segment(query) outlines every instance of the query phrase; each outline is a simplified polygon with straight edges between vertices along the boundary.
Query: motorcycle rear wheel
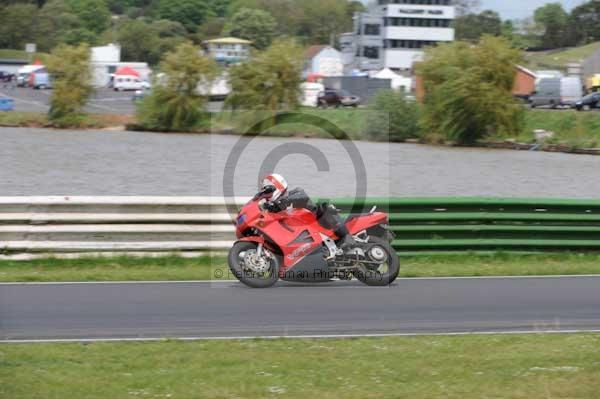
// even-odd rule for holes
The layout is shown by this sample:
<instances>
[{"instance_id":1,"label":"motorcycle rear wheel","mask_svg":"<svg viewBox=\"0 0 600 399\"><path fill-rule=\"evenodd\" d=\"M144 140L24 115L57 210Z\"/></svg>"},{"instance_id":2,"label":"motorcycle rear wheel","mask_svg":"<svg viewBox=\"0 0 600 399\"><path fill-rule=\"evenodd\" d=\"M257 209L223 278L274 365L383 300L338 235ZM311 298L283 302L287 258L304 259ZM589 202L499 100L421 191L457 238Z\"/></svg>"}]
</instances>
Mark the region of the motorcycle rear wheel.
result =
<instances>
[{"instance_id":1,"label":"motorcycle rear wheel","mask_svg":"<svg viewBox=\"0 0 600 399\"><path fill-rule=\"evenodd\" d=\"M269 258L264 255L262 260L268 263L267 270L263 272L254 270L244 263L248 253L255 255L258 247L257 243L240 241L234 244L229 253L228 262L230 269L239 281L252 288L268 288L272 286L278 281L279 277L280 261L278 256L274 255Z\"/></svg>"},{"instance_id":2,"label":"motorcycle rear wheel","mask_svg":"<svg viewBox=\"0 0 600 399\"><path fill-rule=\"evenodd\" d=\"M400 263L398 255L387 240L374 236L369 236L368 246L374 245L384 250L387 256L386 265L387 263L387 271L374 270L362 264L359 268L359 270L354 272L354 276L363 283L370 286L387 286L393 283L397 279L400 269Z\"/></svg>"}]
</instances>

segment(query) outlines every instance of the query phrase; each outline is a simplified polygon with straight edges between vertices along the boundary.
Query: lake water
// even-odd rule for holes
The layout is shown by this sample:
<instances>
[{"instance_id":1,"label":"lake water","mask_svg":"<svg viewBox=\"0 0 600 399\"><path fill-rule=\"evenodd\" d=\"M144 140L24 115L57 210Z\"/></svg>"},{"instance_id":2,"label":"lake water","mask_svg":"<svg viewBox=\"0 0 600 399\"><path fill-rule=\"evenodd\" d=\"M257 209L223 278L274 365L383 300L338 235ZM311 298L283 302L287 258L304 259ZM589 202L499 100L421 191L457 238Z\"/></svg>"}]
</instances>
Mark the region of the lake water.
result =
<instances>
[{"instance_id":1,"label":"lake water","mask_svg":"<svg viewBox=\"0 0 600 399\"><path fill-rule=\"evenodd\" d=\"M344 197L354 195L357 185L365 188L368 196L478 196L600 198L600 157L551 153L440 147L406 144L390 144L354 142L356 153L334 140L265 138L241 139L237 136L168 134L97 131L60 131L41 129L0 128L0 195L222 195L225 181L235 188L235 195L252 195L255 190L261 166L275 170L287 177L291 186L301 186L314 196ZM240 156L234 173L226 166L232 150L243 143L248 145L242 150L235 150ZM363 165L367 175L357 181L355 169ZM319 171L311 155L319 160L323 170Z\"/></svg>"}]
</instances>

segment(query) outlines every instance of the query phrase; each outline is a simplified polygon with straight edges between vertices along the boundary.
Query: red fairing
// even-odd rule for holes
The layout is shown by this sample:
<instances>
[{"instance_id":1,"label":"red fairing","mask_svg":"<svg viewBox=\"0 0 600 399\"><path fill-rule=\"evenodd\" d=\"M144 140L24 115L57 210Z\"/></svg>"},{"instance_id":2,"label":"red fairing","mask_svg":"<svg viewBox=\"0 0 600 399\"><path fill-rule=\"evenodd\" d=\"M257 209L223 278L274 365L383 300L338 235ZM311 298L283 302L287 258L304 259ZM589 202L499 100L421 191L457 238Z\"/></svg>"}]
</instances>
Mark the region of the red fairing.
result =
<instances>
[{"instance_id":1,"label":"red fairing","mask_svg":"<svg viewBox=\"0 0 600 399\"><path fill-rule=\"evenodd\" d=\"M348 221L346 225L350 233L353 235L357 234L362 231L375 226L382 224L388 224L388 219L387 214L380 212L376 212L368 215L362 215Z\"/></svg>"},{"instance_id":2,"label":"red fairing","mask_svg":"<svg viewBox=\"0 0 600 399\"><path fill-rule=\"evenodd\" d=\"M236 220L236 236L242 241L248 241L262 243L271 250L282 255L283 259L283 266L280 271L281 276L307 256L321 250L323 243L322 234L335 240L339 239L334 232L321 226L313 213L305 209L291 209L277 213L269 212L260 208L260 199L254 199L247 203L240 211ZM356 217L347 223L350 232L354 234L373 226L383 223L388 219L384 213L374 213L374 214Z\"/></svg>"}]
</instances>

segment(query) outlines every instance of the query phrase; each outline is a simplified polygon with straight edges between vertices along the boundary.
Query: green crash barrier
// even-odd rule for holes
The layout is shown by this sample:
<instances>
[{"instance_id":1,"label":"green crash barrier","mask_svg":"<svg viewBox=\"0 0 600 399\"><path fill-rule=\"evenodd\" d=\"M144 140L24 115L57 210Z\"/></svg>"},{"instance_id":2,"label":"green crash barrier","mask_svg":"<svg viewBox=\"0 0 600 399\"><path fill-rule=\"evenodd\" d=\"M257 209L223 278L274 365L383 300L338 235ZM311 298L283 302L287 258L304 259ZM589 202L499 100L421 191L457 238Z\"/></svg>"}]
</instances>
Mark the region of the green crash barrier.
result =
<instances>
[{"instance_id":1,"label":"green crash barrier","mask_svg":"<svg viewBox=\"0 0 600 399\"><path fill-rule=\"evenodd\" d=\"M600 251L600 200L526 199L478 198L369 198L362 201L347 199L332 200L344 215L361 212L367 212L374 206L390 215L390 228L397 236L392 245L399 251L423 252L446 251Z\"/></svg>"}]
</instances>

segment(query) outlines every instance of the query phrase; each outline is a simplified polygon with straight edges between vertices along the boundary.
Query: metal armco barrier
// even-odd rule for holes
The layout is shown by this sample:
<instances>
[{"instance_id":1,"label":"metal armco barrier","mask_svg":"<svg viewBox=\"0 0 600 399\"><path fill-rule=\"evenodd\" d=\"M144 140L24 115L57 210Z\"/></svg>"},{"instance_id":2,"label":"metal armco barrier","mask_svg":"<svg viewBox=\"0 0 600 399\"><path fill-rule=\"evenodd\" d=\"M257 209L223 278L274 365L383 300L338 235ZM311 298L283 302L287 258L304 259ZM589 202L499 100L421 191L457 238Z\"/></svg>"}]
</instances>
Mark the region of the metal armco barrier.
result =
<instances>
[{"instance_id":1,"label":"metal armco barrier","mask_svg":"<svg viewBox=\"0 0 600 399\"><path fill-rule=\"evenodd\" d=\"M397 237L393 244L398 251L585 251L600 250L600 200L559 200L525 199L471 198L411 198L407 199L370 199L366 201L368 205L376 205L390 214L390 224ZM339 208L347 211L353 201L344 200L335 202Z\"/></svg>"},{"instance_id":2,"label":"metal armco barrier","mask_svg":"<svg viewBox=\"0 0 600 399\"><path fill-rule=\"evenodd\" d=\"M247 198L230 199L201 197L0 197L0 255L50 253L156 252L223 251L229 248L234 239L234 228L231 217L227 212L226 204L241 205ZM393 246L401 252L461 251L587 251L600 250L600 201L472 198L415 198L411 199L369 199L354 205L366 212L374 205L390 213L390 224L397 237ZM333 200L344 213L349 213L354 200Z\"/></svg>"}]
</instances>

